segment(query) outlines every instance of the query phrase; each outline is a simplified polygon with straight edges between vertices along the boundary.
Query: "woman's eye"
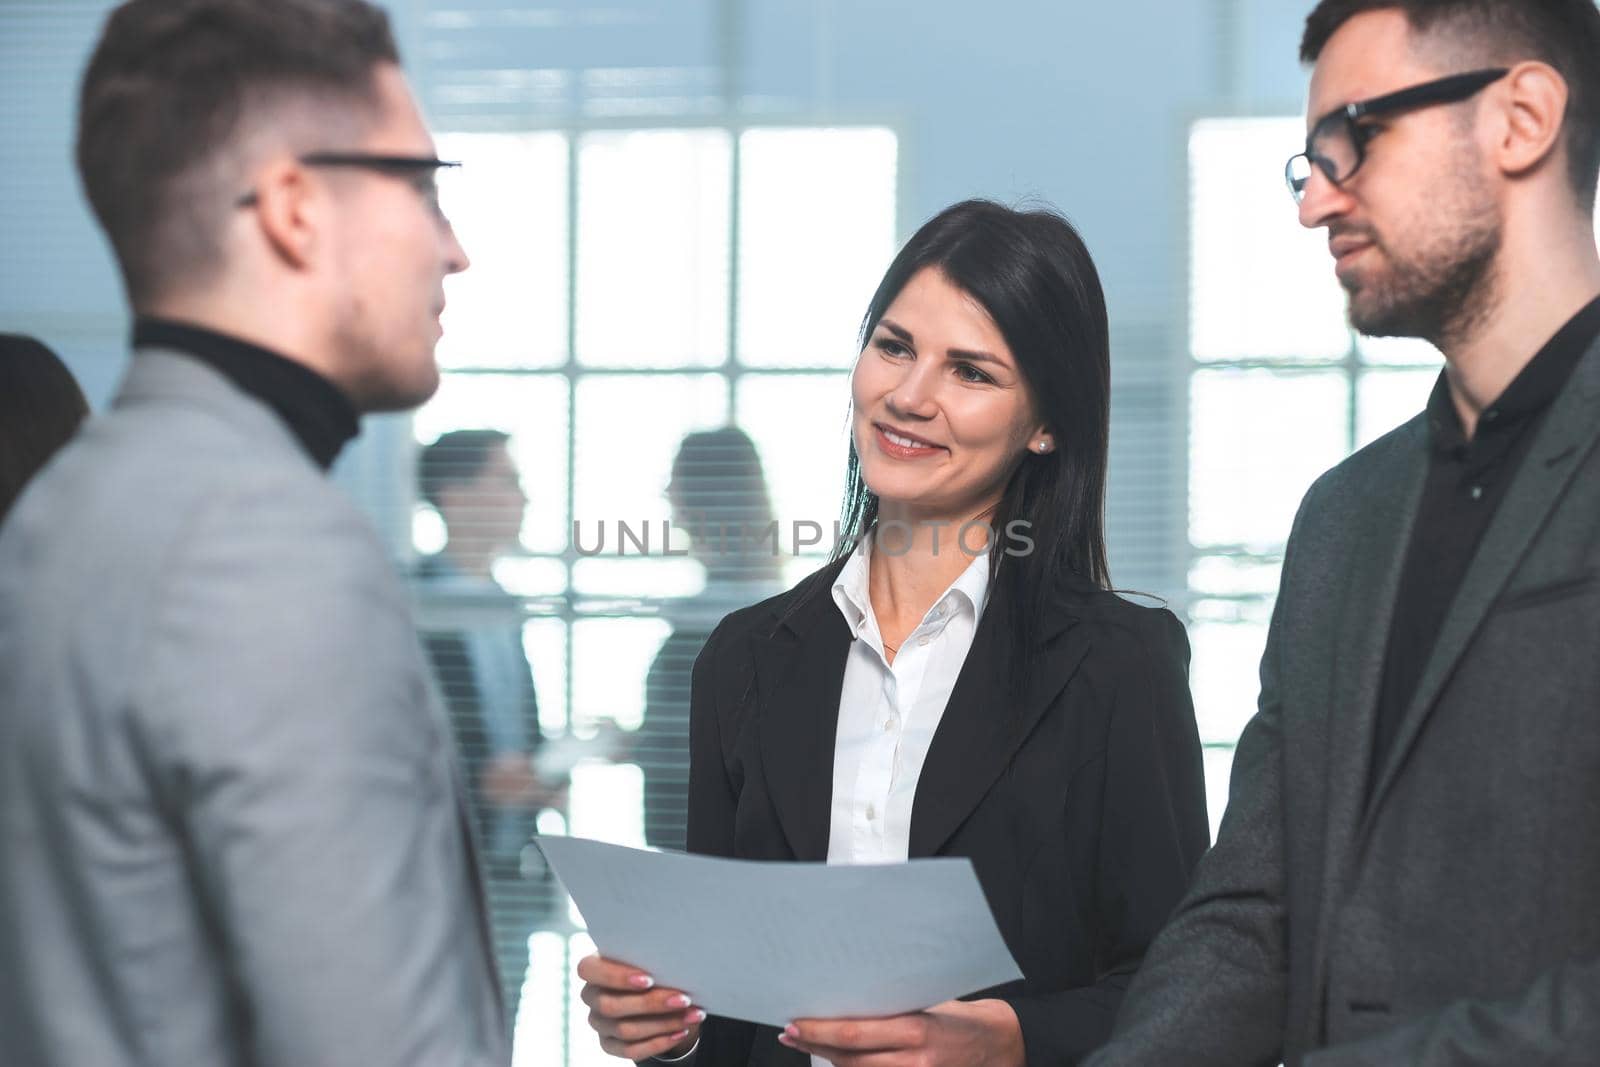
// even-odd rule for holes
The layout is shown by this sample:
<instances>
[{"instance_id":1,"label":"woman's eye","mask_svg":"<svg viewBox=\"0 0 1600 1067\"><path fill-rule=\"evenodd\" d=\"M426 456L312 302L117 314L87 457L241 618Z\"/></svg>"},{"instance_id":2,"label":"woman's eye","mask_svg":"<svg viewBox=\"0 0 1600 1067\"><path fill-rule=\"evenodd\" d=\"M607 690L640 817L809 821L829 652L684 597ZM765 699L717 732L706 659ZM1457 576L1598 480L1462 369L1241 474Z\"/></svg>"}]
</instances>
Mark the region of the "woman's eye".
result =
<instances>
[{"instance_id":1,"label":"woman's eye","mask_svg":"<svg viewBox=\"0 0 1600 1067\"><path fill-rule=\"evenodd\" d=\"M971 383L989 383L994 381L989 375L970 364L963 363L957 364L956 373L961 380Z\"/></svg>"},{"instance_id":2,"label":"woman's eye","mask_svg":"<svg viewBox=\"0 0 1600 1067\"><path fill-rule=\"evenodd\" d=\"M899 341L886 338L881 338L876 341L876 347L887 355L897 357L911 354L909 349Z\"/></svg>"}]
</instances>

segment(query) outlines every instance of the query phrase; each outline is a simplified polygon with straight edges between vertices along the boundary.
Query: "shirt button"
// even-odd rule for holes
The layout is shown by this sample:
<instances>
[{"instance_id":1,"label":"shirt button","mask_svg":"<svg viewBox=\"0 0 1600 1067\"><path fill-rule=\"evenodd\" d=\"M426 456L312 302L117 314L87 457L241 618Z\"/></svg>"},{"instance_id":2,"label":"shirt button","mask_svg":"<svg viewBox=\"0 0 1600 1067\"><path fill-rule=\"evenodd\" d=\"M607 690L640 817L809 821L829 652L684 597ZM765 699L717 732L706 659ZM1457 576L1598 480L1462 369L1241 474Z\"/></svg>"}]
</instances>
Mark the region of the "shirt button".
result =
<instances>
[{"instance_id":1,"label":"shirt button","mask_svg":"<svg viewBox=\"0 0 1600 1067\"><path fill-rule=\"evenodd\" d=\"M928 636L924 636L918 639L918 645L924 647L930 643L931 638Z\"/></svg>"},{"instance_id":2,"label":"shirt button","mask_svg":"<svg viewBox=\"0 0 1600 1067\"><path fill-rule=\"evenodd\" d=\"M1471 498L1475 501L1479 500L1482 498L1484 490L1481 485L1475 485L1471 487L1470 492Z\"/></svg>"},{"instance_id":3,"label":"shirt button","mask_svg":"<svg viewBox=\"0 0 1600 1067\"><path fill-rule=\"evenodd\" d=\"M866 810L866 816L869 821L874 821L876 818L876 812L875 805L868 803Z\"/></svg>"},{"instance_id":4,"label":"shirt button","mask_svg":"<svg viewBox=\"0 0 1600 1067\"><path fill-rule=\"evenodd\" d=\"M883 728L885 732L890 732L896 727L897 721L895 717L891 716L885 722Z\"/></svg>"}]
</instances>

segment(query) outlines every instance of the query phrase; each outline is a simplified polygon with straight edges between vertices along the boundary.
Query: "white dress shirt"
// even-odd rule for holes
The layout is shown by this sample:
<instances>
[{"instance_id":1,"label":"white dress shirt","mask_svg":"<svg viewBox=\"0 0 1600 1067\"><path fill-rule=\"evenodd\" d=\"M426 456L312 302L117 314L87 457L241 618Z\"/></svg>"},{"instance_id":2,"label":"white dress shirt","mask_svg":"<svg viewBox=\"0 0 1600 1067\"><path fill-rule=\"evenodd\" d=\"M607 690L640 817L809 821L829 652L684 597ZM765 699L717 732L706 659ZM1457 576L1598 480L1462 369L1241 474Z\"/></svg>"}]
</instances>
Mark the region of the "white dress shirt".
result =
<instances>
[{"instance_id":1,"label":"white dress shirt","mask_svg":"<svg viewBox=\"0 0 1600 1067\"><path fill-rule=\"evenodd\" d=\"M906 637L890 665L869 596L870 538L862 540L835 580L831 593L854 638L847 658L838 717L827 863L832 864L890 863L908 860L912 807L918 781L931 743L971 645L989 594L988 552L976 556ZM812 1067L828 1067L828 1063L813 1055Z\"/></svg>"},{"instance_id":2,"label":"white dress shirt","mask_svg":"<svg viewBox=\"0 0 1600 1067\"><path fill-rule=\"evenodd\" d=\"M901 862L907 860L913 799L926 756L970 647L988 596L988 553L980 554L930 608L889 663L868 594L871 539L864 539L842 569L831 592L853 635L844 675L838 718L827 863L836 864Z\"/></svg>"}]
</instances>

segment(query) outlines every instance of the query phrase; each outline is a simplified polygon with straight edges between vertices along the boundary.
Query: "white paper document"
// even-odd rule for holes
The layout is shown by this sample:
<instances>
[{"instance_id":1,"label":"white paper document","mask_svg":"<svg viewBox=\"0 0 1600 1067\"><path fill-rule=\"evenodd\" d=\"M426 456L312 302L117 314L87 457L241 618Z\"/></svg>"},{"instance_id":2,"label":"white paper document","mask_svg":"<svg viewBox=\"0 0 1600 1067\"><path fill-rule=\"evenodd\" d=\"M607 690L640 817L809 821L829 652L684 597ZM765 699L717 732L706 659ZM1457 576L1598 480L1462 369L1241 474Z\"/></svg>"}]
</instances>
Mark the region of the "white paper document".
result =
<instances>
[{"instance_id":1,"label":"white paper document","mask_svg":"<svg viewBox=\"0 0 1600 1067\"><path fill-rule=\"evenodd\" d=\"M1022 977L996 926L970 862L964 858L924 859L902 864L861 866L745 861L627 848L579 838L542 836L535 839L577 905L601 954L643 969L662 985L685 990L696 1005L713 1014L782 1027L796 1018L869 1017L913 1011Z\"/></svg>"}]
</instances>

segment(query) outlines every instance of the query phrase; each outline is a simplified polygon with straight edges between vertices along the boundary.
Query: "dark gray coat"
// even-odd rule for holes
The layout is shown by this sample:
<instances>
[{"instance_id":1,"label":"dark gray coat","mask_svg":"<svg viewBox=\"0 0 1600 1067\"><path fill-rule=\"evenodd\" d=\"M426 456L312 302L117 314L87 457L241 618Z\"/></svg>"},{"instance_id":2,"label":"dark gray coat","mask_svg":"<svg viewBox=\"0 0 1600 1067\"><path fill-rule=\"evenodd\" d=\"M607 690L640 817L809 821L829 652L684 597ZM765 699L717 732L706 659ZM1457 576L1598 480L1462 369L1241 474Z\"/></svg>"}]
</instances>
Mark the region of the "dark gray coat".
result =
<instances>
[{"instance_id":1,"label":"dark gray coat","mask_svg":"<svg viewBox=\"0 0 1600 1067\"><path fill-rule=\"evenodd\" d=\"M1420 416L1348 459L1312 486L1295 521L1262 670L1260 710L1241 737L1220 836L1174 920L1154 944L1120 1014L1117 1039L1094 1064L1303 1064L1322 1067L1471 1064L1592 1064L1600 1061L1600 448L1600 345L1595 345L1554 404L1469 567L1384 764L1367 780L1390 618L1427 465L1428 429Z\"/></svg>"}]
</instances>

